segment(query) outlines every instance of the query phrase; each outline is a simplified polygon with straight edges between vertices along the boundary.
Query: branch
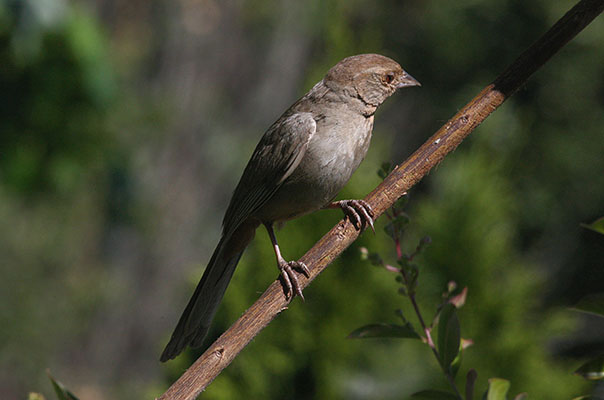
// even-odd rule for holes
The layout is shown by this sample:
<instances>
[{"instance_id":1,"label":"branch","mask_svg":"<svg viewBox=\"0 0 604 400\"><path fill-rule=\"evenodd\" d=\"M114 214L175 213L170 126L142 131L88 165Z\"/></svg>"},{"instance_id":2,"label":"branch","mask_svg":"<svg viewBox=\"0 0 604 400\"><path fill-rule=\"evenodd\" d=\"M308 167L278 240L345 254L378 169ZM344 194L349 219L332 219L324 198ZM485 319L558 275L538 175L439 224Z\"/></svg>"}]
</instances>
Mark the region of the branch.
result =
<instances>
[{"instance_id":1,"label":"branch","mask_svg":"<svg viewBox=\"0 0 604 400\"><path fill-rule=\"evenodd\" d=\"M393 205L396 200L419 181L449 153L453 150L489 115L526 82L528 78L604 10L604 0L582 0L567 13L544 35L517 59L491 84L485 88L442 127L425 143L402 164L398 167L373 191L365 199L372 207L377 217ZM226 331L200 357L159 399L164 400L194 400L259 332L273 320L277 314L286 309L291 300L285 297L281 283L277 280L273 282L257 301ZM342 220L312 247L301 259L310 268L310 278L299 277L303 289L360 235L348 220Z\"/></svg>"}]
</instances>

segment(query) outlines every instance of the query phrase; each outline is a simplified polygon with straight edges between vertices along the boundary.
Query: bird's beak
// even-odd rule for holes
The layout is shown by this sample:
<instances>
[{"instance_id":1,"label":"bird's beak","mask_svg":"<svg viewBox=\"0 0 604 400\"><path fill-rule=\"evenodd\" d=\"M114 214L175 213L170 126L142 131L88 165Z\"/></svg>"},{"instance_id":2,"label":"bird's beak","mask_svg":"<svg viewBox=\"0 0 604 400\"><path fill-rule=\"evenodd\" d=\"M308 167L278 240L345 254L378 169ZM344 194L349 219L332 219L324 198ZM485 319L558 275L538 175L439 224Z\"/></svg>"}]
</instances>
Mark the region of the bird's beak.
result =
<instances>
[{"instance_id":1,"label":"bird's beak","mask_svg":"<svg viewBox=\"0 0 604 400\"><path fill-rule=\"evenodd\" d=\"M421 83L414 78L409 74L407 72L403 72L403 74L400 78L398 83L396 86L397 89L413 86L421 86Z\"/></svg>"}]
</instances>

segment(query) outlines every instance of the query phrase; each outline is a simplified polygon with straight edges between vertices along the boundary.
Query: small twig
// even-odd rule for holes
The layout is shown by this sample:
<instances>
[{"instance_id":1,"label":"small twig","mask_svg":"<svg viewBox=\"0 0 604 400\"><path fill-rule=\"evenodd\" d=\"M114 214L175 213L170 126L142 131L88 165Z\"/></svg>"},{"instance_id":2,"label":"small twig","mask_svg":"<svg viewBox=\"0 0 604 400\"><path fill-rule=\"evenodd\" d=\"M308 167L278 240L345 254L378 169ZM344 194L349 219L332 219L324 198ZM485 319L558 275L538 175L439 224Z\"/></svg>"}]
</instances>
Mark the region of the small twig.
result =
<instances>
[{"instance_id":1,"label":"small twig","mask_svg":"<svg viewBox=\"0 0 604 400\"><path fill-rule=\"evenodd\" d=\"M604 0L581 0L544 35L508 67L494 82L483 90L454 116L408 159L394 170L365 200L371 205L377 217L393 205L395 201L420 180L449 153L455 149L480 123L526 82L527 78L604 10ZM255 303L221 336L205 352L159 399L164 400L191 400L197 397L209 384L237 355L278 313L285 309L291 300L286 297L279 281L275 281ZM306 286L360 235L350 222L342 220L300 259L310 268L310 278L299 277L302 287Z\"/></svg>"}]
</instances>

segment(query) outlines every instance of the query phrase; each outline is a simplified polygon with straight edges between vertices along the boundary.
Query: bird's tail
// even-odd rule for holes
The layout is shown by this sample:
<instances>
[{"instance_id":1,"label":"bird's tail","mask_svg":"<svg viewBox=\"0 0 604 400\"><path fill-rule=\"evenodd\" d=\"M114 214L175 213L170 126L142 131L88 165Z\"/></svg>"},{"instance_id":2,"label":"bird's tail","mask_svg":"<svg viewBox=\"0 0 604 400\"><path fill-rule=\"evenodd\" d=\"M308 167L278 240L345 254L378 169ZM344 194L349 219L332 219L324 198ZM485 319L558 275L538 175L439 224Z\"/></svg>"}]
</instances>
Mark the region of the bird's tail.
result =
<instances>
[{"instance_id":1,"label":"bird's tail","mask_svg":"<svg viewBox=\"0 0 604 400\"><path fill-rule=\"evenodd\" d=\"M200 347L209 329L211 322L222 299L243 251L254 235L256 224L248 224L241 227L232 235L222 237L213 254L193 295L180 318L174 331L159 360L164 362L174 358L182 352L186 346Z\"/></svg>"}]
</instances>

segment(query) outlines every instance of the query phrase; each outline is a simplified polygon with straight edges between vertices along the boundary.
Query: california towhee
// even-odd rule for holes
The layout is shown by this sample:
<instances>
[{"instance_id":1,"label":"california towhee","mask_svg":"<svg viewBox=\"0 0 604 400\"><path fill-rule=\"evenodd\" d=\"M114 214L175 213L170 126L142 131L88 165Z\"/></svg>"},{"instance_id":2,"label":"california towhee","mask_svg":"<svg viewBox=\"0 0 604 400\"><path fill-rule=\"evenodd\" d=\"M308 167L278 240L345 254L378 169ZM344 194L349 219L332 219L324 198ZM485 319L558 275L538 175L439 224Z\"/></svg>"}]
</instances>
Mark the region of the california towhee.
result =
<instances>
[{"instance_id":1,"label":"california towhee","mask_svg":"<svg viewBox=\"0 0 604 400\"><path fill-rule=\"evenodd\" d=\"M253 237L257 227L262 223L266 227L272 242L287 295L297 294L302 297L295 270L299 270L308 276L308 269L304 264L296 261L288 262L282 257L272 227L274 223L289 220L322 208L342 208L355 227L360 229L368 224L373 228L373 213L368 204L361 200L346 200L330 203L365 158L370 142L376 108L399 88L420 85L418 81L405 72L398 63L387 57L375 54L363 54L345 58L328 71L325 77L281 116L266 132L257 146L232 197L224 218L222 236L191 299L185 309L168 344L161 355L161 362L176 357L187 345L197 347L201 345L242 253Z\"/></svg>"}]
</instances>

